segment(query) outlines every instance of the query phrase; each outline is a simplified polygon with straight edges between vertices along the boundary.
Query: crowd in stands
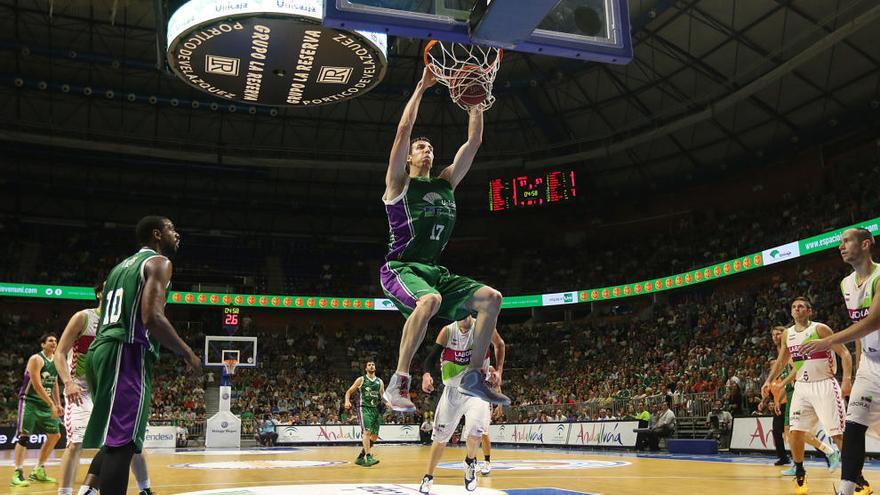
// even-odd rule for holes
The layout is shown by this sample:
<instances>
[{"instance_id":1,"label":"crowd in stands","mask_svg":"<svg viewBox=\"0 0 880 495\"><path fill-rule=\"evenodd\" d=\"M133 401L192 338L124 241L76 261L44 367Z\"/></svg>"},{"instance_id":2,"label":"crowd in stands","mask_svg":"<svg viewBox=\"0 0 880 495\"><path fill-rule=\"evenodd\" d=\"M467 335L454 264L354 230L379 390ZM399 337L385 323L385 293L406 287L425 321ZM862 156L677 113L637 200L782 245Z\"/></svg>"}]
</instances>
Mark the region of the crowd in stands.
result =
<instances>
[{"instance_id":1,"label":"crowd in stands","mask_svg":"<svg viewBox=\"0 0 880 495\"><path fill-rule=\"evenodd\" d=\"M668 402L677 416L704 416L717 397L734 417L767 411L759 389L775 351L770 338L771 327L790 322L789 305L792 298L804 294L814 301L814 317L837 329L845 327L846 315L837 284L848 268L832 254L783 269L771 269L744 287L718 286L692 289L623 314L596 314L574 322L502 324L499 329L508 345L503 388L515 401L515 407L506 408L500 422L549 422L633 418L645 410L655 414L659 402ZM257 315L247 334L259 337L260 367L239 370L232 378L233 412L242 416L248 429L269 414L280 424L357 424L357 418L343 407L344 394L368 360L376 360L380 375L387 380L397 355L399 327L326 330L319 325L282 331L260 329ZM206 391L218 385L220 369L208 369L203 382L196 384L186 379L182 362L167 354L160 361L154 374L152 421L172 421L198 432L206 416ZM8 342L0 352L0 403L4 405L0 423L14 424L17 394L26 357L38 350L37 340L41 331L61 329L68 316L55 312L38 319L29 314L18 315L5 311L0 330ZM411 392L421 410L431 410L439 394L422 394L417 378ZM398 416L386 410L384 422L420 422L420 418ZM202 333L184 334L196 350L202 348ZM420 377L422 353L414 359L413 376Z\"/></svg>"}]
</instances>

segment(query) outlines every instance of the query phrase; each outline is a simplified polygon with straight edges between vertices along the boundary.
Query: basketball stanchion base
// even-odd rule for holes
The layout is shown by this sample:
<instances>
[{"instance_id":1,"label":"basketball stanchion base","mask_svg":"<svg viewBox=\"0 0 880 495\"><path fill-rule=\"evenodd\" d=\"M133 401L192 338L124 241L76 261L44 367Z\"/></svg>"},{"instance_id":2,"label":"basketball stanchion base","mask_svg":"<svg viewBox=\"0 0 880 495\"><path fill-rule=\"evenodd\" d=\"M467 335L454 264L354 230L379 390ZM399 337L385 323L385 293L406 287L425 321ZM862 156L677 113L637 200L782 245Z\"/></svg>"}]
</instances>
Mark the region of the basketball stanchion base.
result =
<instances>
[{"instance_id":1,"label":"basketball stanchion base","mask_svg":"<svg viewBox=\"0 0 880 495\"><path fill-rule=\"evenodd\" d=\"M219 411L207 420L205 435L205 446L208 448L240 448L241 440L241 419L230 412L231 402L231 386L219 386Z\"/></svg>"}]
</instances>

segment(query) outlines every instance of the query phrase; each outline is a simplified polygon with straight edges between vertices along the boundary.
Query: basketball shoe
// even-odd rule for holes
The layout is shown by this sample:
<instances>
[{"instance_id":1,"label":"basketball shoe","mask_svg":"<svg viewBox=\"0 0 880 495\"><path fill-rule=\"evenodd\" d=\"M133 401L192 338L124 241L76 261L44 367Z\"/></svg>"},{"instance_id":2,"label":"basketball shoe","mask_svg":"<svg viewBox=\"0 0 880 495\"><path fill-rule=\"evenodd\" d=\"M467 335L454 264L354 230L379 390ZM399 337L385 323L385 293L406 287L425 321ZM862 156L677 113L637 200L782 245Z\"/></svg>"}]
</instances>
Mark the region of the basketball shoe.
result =
<instances>
[{"instance_id":1,"label":"basketball shoe","mask_svg":"<svg viewBox=\"0 0 880 495\"><path fill-rule=\"evenodd\" d=\"M806 474L799 476L795 476L795 495L805 495L808 493L807 489Z\"/></svg>"},{"instance_id":2,"label":"basketball shoe","mask_svg":"<svg viewBox=\"0 0 880 495\"><path fill-rule=\"evenodd\" d=\"M405 376L395 372L392 376L385 390L383 397L389 404L394 411L408 413L416 412L416 407L409 398L410 376Z\"/></svg>"},{"instance_id":3,"label":"basketball shoe","mask_svg":"<svg viewBox=\"0 0 880 495\"><path fill-rule=\"evenodd\" d=\"M867 480L860 474L859 480L856 484L855 495L872 495L873 491Z\"/></svg>"},{"instance_id":4,"label":"basketball shoe","mask_svg":"<svg viewBox=\"0 0 880 495\"><path fill-rule=\"evenodd\" d=\"M485 461L481 463L480 464L480 471L481 475L486 476L490 475L491 471L491 464L489 461Z\"/></svg>"},{"instance_id":5,"label":"basketball shoe","mask_svg":"<svg viewBox=\"0 0 880 495\"><path fill-rule=\"evenodd\" d=\"M9 486L18 487L25 487L30 486L29 481L25 480L22 469L15 469Z\"/></svg>"},{"instance_id":6,"label":"basketball shoe","mask_svg":"<svg viewBox=\"0 0 880 495\"><path fill-rule=\"evenodd\" d=\"M467 491L473 491L477 488L476 471L476 459L466 459L465 463L464 472L464 485Z\"/></svg>"},{"instance_id":7,"label":"basketball shoe","mask_svg":"<svg viewBox=\"0 0 880 495\"><path fill-rule=\"evenodd\" d=\"M828 471L835 471L840 467L841 463L841 451L836 449L830 454L826 456L826 460L828 467Z\"/></svg>"},{"instance_id":8,"label":"basketball shoe","mask_svg":"<svg viewBox=\"0 0 880 495\"><path fill-rule=\"evenodd\" d=\"M488 387L480 370L470 369L462 375L458 390L464 395L477 397L493 404L510 405L511 401L507 396Z\"/></svg>"},{"instance_id":9,"label":"basketball shoe","mask_svg":"<svg viewBox=\"0 0 880 495\"><path fill-rule=\"evenodd\" d=\"M46 475L45 468L42 466L36 466L27 479L30 481L34 481L54 483L56 482L56 479Z\"/></svg>"},{"instance_id":10,"label":"basketball shoe","mask_svg":"<svg viewBox=\"0 0 880 495\"><path fill-rule=\"evenodd\" d=\"M429 475L425 475L422 480L419 489L420 494L429 495L433 485L433 476Z\"/></svg>"}]
</instances>

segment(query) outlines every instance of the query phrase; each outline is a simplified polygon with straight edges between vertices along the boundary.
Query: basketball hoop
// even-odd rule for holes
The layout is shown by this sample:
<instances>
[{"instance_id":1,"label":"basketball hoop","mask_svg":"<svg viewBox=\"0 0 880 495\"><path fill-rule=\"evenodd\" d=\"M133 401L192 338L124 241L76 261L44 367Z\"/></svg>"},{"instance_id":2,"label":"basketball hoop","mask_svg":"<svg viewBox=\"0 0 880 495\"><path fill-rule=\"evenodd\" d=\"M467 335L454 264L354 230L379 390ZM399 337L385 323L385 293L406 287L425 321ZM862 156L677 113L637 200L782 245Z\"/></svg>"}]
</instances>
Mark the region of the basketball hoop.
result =
<instances>
[{"instance_id":1,"label":"basketball hoop","mask_svg":"<svg viewBox=\"0 0 880 495\"><path fill-rule=\"evenodd\" d=\"M492 89L503 54L503 49L458 43L444 43L431 39L426 45L424 51L424 63L440 83L448 87L452 100L461 108L467 111L475 107L485 111L490 108L495 100Z\"/></svg>"},{"instance_id":2,"label":"basketball hoop","mask_svg":"<svg viewBox=\"0 0 880 495\"><path fill-rule=\"evenodd\" d=\"M227 359L223 361L223 365L226 375L235 375L235 370L237 366L239 361L236 359Z\"/></svg>"}]
</instances>

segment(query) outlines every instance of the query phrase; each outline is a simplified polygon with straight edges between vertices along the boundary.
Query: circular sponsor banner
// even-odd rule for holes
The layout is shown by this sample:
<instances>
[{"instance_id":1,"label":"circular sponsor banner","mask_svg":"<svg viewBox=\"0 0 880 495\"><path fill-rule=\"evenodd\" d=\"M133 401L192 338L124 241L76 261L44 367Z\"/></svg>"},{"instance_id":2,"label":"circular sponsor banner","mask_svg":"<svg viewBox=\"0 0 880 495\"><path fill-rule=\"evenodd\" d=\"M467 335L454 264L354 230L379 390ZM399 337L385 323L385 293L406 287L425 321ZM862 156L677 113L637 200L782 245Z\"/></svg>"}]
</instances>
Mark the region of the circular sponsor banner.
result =
<instances>
[{"instance_id":1,"label":"circular sponsor banner","mask_svg":"<svg viewBox=\"0 0 880 495\"><path fill-rule=\"evenodd\" d=\"M251 105L288 106L315 106L336 103L360 96L374 88L383 78L387 64L387 38L385 34L333 29L322 25L323 0L306 0L231 2L224 0L192 0L181 5L170 18L167 31L168 35L167 60L176 75L187 84L219 98Z\"/></svg>"},{"instance_id":2,"label":"circular sponsor banner","mask_svg":"<svg viewBox=\"0 0 880 495\"><path fill-rule=\"evenodd\" d=\"M248 460L246 461L216 461L176 464L169 466L174 468L183 469L222 470L257 470L276 469L299 468L309 468L324 467L343 464L346 462L341 461L320 461L298 460Z\"/></svg>"},{"instance_id":3,"label":"circular sponsor banner","mask_svg":"<svg viewBox=\"0 0 880 495\"><path fill-rule=\"evenodd\" d=\"M629 462L621 461L574 460L513 460L503 461L493 460L492 465L492 470L565 470L588 469L594 469L618 467L629 465ZM461 470L462 468L462 462L449 462L439 464L439 468Z\"/></svg>"},{"instance_id":4,"label":"circular sponsor banner","mask_svg":"<svg viewBox=\"0 0 880 495\"><path fill-rule=\"evenodd\" d=\"M263 486L235 488L235 495L288 495L294 493L307 493L311 495L411 495L418 493L419 485L415 484L396 484L365 483L361 484L331 484ZM473 493L477 495L507 495L503 491L480 487L473 492L465 492L460 485L434 485L431 491L431 495L459 495L463 493ZM229 494L231 490L227 488L181 493L177 495L214 495Z\"/></svg>"},{"instance_id":5,"label":"circular sponsor banner","mask_svg":"<svg viewBox=\"0 0 880 495\"><path fill-rule=\"evenodd\" d=\"M226 449L196 450L176 451L173 455L202 456L226 456L249 455L274 455L287 454L293 452L303 452L307 450L295 447L286 447L282 448L252 449L250 450Z\"/></svg>"}]
</instances>

